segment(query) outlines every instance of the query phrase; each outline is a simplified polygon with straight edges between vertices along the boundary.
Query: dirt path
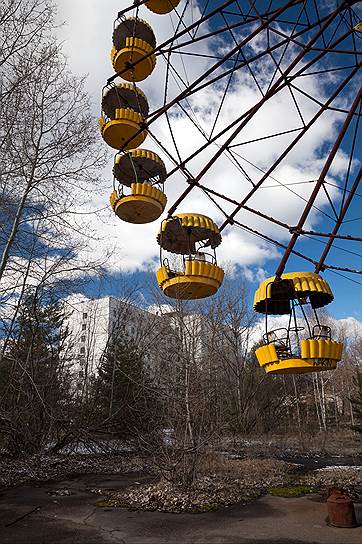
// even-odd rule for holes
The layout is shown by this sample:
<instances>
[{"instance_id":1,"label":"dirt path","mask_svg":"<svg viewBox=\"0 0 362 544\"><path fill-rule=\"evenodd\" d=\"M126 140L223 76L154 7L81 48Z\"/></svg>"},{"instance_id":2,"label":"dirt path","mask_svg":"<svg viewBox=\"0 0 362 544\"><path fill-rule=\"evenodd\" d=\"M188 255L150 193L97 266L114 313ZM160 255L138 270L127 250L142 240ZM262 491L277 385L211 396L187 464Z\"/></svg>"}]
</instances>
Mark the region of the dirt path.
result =
<instances>
[{"instance_id":1,"label":"dirt path","mask_svg":"<svg viewBox=\"0 0 362 544\"><path fill-rule=\"evenodd\" d=\"M167 514L159 512L132 512L122 509L97 507L96 502L102 499L102 495L93 491L121 489L135 482L149 482L153 479L135 473L124 475L84 475L71 480L35 484L6 490L0 494L0 540L2 544L104 544L108 543L131 544L220 544L360 544L362 540L362 527L354 529L338 529L325 525L326 505L313 496L289 499L266 496L245 506L238 505L215 512L200 514ZM362 504L355 508L362 524Z\"/></svg>"}]
</instances>

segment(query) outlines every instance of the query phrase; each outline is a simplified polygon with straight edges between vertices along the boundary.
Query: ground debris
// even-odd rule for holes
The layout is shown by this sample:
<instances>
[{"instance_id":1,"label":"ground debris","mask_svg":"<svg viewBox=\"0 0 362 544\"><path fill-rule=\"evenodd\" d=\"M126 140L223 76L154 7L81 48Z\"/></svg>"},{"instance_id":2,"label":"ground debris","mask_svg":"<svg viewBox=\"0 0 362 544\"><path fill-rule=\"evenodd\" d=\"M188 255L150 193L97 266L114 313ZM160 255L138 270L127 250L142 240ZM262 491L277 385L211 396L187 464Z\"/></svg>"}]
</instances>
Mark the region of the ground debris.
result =
<instances>
[{"instance_id":1,"label":"ground debris","mask_svg":"<svg viewBox=\"0 0 362 544\"><path fill-rule=\"evenodd\" d=\"M69 496L73 494L73 492L68 489L55 489L47 492L48 495L53 496Z\"/></svg>"},{"instance_id":2,"label":"ground debris","mask_svg":"<svg viewBox=\"0 0 362 544\"><path fill-rule=\"evenodd\" d=\"M360 466L329 467L324 469L298 470L299 464L274 458L237 458L213 451L208 451L201 456L198 468L198 476L192 484L185 488L179 484L171 483L169 478L162 477L149 459L134 454L100 455L53 455L45 454L19 459L11 459L0 455L0 488L38 481L58 481L76 477L82 474L117 474L134 473L155 476L157 481L145 484L137 480L126 490L116 491L99 487L88 489L96 498L98 507L121 507L137 510L156 510L168 512L205 512L239 503L246 503L268 493L272 487L309 486L326 498L329 487L338 486L346 490L354 501L360 501L362 488L362 471ZM73 493L67 487L59 489L50 488L49 495L66 497Z\"/></svg>"},{"instance_id":3,"label":"ground debris","mask_svg":"<svg viewBox=\"0 0 362 544\"><path fill-rule=\"evenodd\" d=\"M320 470L309 474L300 474L296 472L294 464L272 459L250 459L229 461L226 466L223 462L219 463L217 472L215 456L208 458L204 464L204 472L190 485L186 487L171 482L163 478L154 484L134 485L126 490L106 493L105 502L97 505L127 508L133 510L174 512L172 513L191 512L197 513L210 511L238 503L244 504L270 492L270 489L290 486L294 488L296 486L309 492L318 492L326 498L328 493L328 488L335 484L345 488L354 500L360 500L359 487L362 471L355 467L346 470L324 471ZM215 470L211 471L212 466Z\"/></svg>"},{"instance_id":4,"label":"ground debris","mask_svg":"<svg viewBox=\"0 0 362 544\"><path fill-rule=\"evenodd\" d=\"M104 454L100 455L66 455L39 454L27 457L15 459L0 455L0 489L37 481L61 480L68 477L73 477L80 474L116 474L130 472L151 472L151 468L145 459L139 456L131 455L108 455Z\"/></svg>"},{"instance_id":5,"label":"ground debris","mask_svg":"<svg viewBox=\"0 0 362 544\"><path fill-rule=\"evenodd\" d=\"M104 490L100 489L91 488L86 490L89 491L87 492L97 495L104 495Z\"/></svg>"},{"instance_id":6,"label":"ground debris","mask_svg":"<svg viewBox=\"0 0 362 544\"><path fill-rule=\"evenodd\" d=\"M319 469L301 476L300 483L304 485L309 485L321 489L322 494L326 496L328 495L328 489L332 487L339 487L346 491L353 501L358 502L362 501L362 467L355 466L353 467L330 467L323 469Z\"/></svg>"},{"instance_id":7,"label":"ground debris","mask_svg":"<svg viewBox=\"0 0 362 544\"><path fill-rule=\"evenodd\" d=\"M190 512L198 513L212 511L221 506L227 506L238 503L245 503L258 497L263 493L261 489L245 487L241 481L225 477L213 478L203 476L199 478L188 487L173 484L163 479L155 484L132 487L123 492L112 493L107 502L114 506L137 510L173 512L173 513Z\"/></svg>"},{"instance_id":8,"label":"ground debris","mask_svg":"<svg viewBox=\"0 0 362 544\"><path fill-rule=\"evenodd\" d=\"M215 510L220 507L229 506L238 503L246 503L266 493L269 487L279 485L290 481L291 465L282 461L266 460L261 461L249 460L231 462L230 470L225 470L224 463L218 466L219 470L209 471L210 467L214 465L209 458L204 465L204 472L193 483L186 487L163 479L154 484L133 486L124 491L110 494L108 499L116 506L139 510L155 510L178 513L183 512L205 512Z\"/></svg>"}]
</instances>

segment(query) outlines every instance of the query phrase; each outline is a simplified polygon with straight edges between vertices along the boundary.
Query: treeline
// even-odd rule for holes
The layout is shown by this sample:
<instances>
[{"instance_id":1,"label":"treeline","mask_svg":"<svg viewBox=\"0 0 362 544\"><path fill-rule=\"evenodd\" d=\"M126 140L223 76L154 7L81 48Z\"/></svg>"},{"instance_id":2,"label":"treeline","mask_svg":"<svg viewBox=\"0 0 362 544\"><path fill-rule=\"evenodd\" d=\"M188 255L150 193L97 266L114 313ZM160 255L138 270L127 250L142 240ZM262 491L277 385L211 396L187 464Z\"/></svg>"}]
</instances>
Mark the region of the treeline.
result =
<instances>
[{"instance_id":1,"label":"treeline","mask_svg":"<svg viewBox=\"0 0 362 544\"><path fill-rule=\"evenodd\" d=\"M99 141L96 119L92 114L83 79L72 75L57 39L58 27L54 0L2 0L0 7L0 304L0 376L1 386L0 411L2 442L13 453L37 451L62 429L64 405L69 402L70 383L67 366L60 359L63 338L58 335L60 320L56 308L45 293L56 292L58 297L67 292L70 284L88 274L101 273L106 257L91 259L89 247L96 238L88 224L87 215L82 208L99 184L99 174L104 164L104 148ZM64 424L68 425L72 417L68 414Z\"/></svg>"},{"instance_id":2,"label":"treeline","mask_svg":"<svg viewBox=\"0 0 362 544\"><path fill-rule=\"evenodd\" d=\"M96 119L91 110L83 79L72 75L57 39L59 27L56 21L55 5L52 0L2 0L0 7L0 269L0 329L7 335L11 335L11 329L17 318L17 312L30 286L66 292L69 283L87 274L100 272L107 257L91 259L90 246L96 238L88 221L87 213L92 207L90 200L92 193L100 184L100 173L104 163L104 148L99 141ZM87 210L81 207L87 202Z\"/></svg>"},{"instance_id":3,"label":"treeline","mask_svg":"<svg viewBox=\"0 0 362 544\"><path fill-rule=\"evenodd\" d=\"M6 338L0 365L0 443L2 450L12 455L24 455L44 451L58 452L64 447L112 439L120 440L152 458L169 476L175 469L186 479L192 478L200 455L209 447L217 445L226 437L281 435L303 435L334 430L359 429L361 424L361 383L358 371L361 337L347 340L344 359L336 371L297 376L267 376L257 363L255 356L255 316L248 308L246 286L238 285L237 293L226 284L218 295L203 304L175 302L162 316L163 300L155 314L136 314L131 318L129 311L132 300L124 301L108 344L94 373L83 371L88 354L78 355L67 328L69 308L63 303L52 299L51 292L34 290L24 298L10 336ZM133 334L128 333L131 319Z\"/></svg>"},{"instance_id":4,"label":"treeline","mask_svg":"<svg viewBox=\"0 0 362 544\"><path fill-rule=\"evenodd\" d=\"M53 1L49 0L2 1L0 8L0 301L0 449L10 455L26 455L44 451L56 452L80 442L89 444L102 438L126 441L155 460L169 475L178 469L185 479L193 478L199 453L226 436L319 432L337 429L360 429L361 381L356 369L360 363L361 337L348 338L343 364L335 372L296 377L271 377L264 374L255 360L255 316L249 308L245 285L233 290L226 284L216 297L201 304L175 302L170 312L162 313L166 300L154 300L159 311L147 320L135 319L133 334L126 326L128 316L121 314L96 372L84 365L75 351L66 325L69 308L60 301L72 287L73 282L101 271L106 258L89 259L95 236L79 211L82 203L91 199L92 191L99 191L100 175L105 158L82 79L71 74L56 38L57 28Z\"/></svg>"}]
</instances>

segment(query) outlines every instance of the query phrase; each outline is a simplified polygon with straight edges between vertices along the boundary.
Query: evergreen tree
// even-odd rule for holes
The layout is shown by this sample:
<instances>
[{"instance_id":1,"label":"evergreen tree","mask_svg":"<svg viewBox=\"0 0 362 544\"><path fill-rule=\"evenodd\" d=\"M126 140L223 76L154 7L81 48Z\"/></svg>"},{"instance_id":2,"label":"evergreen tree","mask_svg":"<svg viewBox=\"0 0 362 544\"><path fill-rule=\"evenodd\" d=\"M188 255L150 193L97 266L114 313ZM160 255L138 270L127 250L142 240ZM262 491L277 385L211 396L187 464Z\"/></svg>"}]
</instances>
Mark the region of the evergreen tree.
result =
<instances>
[{"instance_id":1,"label":"evergreen tree","mask_svg":"<svg viewBox=\"0 0 362 544\"><path fill-rule=\"evenodd\" d=\"M62 307L59 303L49 299L42 303L39 299L38 293L27 294L19 310L14 334L8 343L3 356L0 360L0 435L5 446L11 454L30 454L41 450L51 441L56 431L57 422L64 419L64 411L68 403L70 386L65 362L61 355L67 333L62 327L64 317Z\"/></svg>"},{"instance_id":2,"label":"evergreen tree","mask_svg":"<svg viewBox=\"0 0 362 544\"><path fill-rule=\"evenodd\" d=\"M145 364L143 356L133 340L129 337L125 331L120 331L113 335L113 340L109 345L104 354L99 368L99 372L95 382L95 392L98 402L98 427L124 438L137 436L145 430L149 423L150 413L149 404L152 397L150 376Z\"/></svg>"}]
</instances>

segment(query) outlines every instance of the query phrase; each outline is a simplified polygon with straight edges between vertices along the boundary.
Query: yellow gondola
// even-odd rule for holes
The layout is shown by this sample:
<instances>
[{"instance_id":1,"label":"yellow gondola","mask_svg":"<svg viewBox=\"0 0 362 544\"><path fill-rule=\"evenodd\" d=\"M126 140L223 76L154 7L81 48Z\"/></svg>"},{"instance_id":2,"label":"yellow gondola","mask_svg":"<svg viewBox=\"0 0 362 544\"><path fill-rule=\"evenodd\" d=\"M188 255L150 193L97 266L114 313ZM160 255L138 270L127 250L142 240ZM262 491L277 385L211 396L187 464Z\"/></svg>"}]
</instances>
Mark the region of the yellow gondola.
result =
<instances>
[{"instance_id":1,"label":"yellow gondola","mask_svg":"<svg viewBox=\"0 0 362 544\"><path fill-rule=\"evenodd\" d=\"M149 111L147 99L143 92L129 83L109 86L106 90L102 99L102 109L104 113L100 119L100 127L101 135L108 145L115 149L129 149L137 147L142 144L147 135L147 129L143 127Z\"/></svg>"},{"instance_id":2,"label":"yellow gondola","mask_svg":"<svg viewBox=\"0 0 362 544\"><path fill-rule=\"evenodd\" d=\"M166 171L164 163L156 153L145 149L135 149L125 153L116 155L113 171L115 179L122 185L131 188L131 195L126 195L121 191L113 191L110 198L111 205L114 211L119 218L130 223L141 224L148 223L158 219L164 210L167 200L166 196L163 191L163 185L166 175Z\"/></svg>"},{"instance_id":3,"label":"yellow gondola","mask_svg":"<svg viewBox=\"0 0 362 544\"><path fill-rule=\"evenodd\" d=\"M180 2L180 0L148 0L145 4L148 9L157 14L165 14L169 13L174 9L175 9Z\"/></svg>"},{"instance_id":4,"label":"yellow gondola","mask_svg":"<svg viewBox=\"0 0 362 544\"><path fill-rule=\"evenodd\" d=\"M200 214L178 214L166 220L162 224L157 239L161 249L160 259L161 266L156 273L158 284L165 294L171 298L182 299L198 299L207 297L215 294L223 281L224 271L217 265L215 249L221 242L221 237L218 227L210 218ZM168 257L163 258L162 250L179 257L177 262L170 264ZM213 254L204 252L204 247L213 249Z\"/></svg>"},{"instance_id":5,"label":"yellow gondola","mask_svg":"<svg viewBox=\"0 0 362 544\"><path fill-rule=\"evenodd\" d=\"M147 78L152 72L156 63L156 56L152 53L156 46L156 40L152 29L148 23L140 19L134 17L122 20L115 29L113 33L113 46L111 52L111 59L113 67L116 72L121 72L120 76L127 81L141 81ZM132 67L129 65L134 63L137 63Z\"/></svg>"},{"instance_id":6,"label":"yellow gondola","mask_svg":"<svg viewBox=\"0 0 362 544\"><path fill-rule=\"evenodd\" d=\"M263 337L264 345L258 348L255 353L259 363L268 374L296 374L329 370L335 369L342 356L343 343L331 339L331 327L320 324L316 309L329 304L333 299L333 295L327 282L317 274L308 272L285 273L279 280L273 277L263 281L254 296L254 310L266 315L266 331ZM287 327L268 330L268 315L289 315L289 322ZM314 313L315 325L311 325L304 309L304 305L310 305ZM305 327L299 325L300 316L297 315L298 310L305 323L308 333L307 338L301 338L301 333Z\"/></svg>"}]
</instances>

